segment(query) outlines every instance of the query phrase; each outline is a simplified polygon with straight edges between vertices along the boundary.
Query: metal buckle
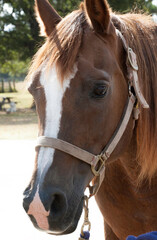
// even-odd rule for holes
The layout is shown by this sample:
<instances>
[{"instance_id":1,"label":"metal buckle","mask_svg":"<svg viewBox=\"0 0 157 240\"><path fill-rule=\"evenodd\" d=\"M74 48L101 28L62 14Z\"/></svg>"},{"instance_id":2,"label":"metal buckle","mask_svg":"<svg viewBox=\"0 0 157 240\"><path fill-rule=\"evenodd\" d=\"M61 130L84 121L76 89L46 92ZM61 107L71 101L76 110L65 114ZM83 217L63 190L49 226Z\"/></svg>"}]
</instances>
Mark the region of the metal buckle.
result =
<instances>
[{"instance_id":1,"label":"metal buckle","mask_svg":"<svg viewBox=\"0 0 157 240\"><path fill-rule=\"evenodd\" d=\"M92 171L95 176L98 177L99 176L101 171L105 164L105 160L102 155L98 155L97 158L98 160L96 165L95 166L91 166Z\"/></svg>"},{"instance_id":2,"label":"metal buckle","mask_svg":"<svg viewBox=\"0 0 157 240\"><path fill-rule=\"evenodd\" d=\"M128 59L131 66L134 70L138 71L138 66L136 60L136 55L133 51L132 48L128 47Z\"/></svg>"}]
</instances>

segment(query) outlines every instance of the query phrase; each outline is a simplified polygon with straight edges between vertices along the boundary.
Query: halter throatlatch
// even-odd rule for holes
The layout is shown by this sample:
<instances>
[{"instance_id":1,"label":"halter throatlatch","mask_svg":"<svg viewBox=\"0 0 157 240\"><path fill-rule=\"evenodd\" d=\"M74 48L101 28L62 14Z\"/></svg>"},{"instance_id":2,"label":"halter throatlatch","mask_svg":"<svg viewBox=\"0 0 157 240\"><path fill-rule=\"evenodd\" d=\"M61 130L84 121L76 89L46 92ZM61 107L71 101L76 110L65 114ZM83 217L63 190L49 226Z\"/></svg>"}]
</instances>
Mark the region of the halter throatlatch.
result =
<instances>
[{"instance_id":1,"label":"halter throatlatch","mask_svg":"<svg viewBox=\"0 0 157 240\"><path fill-rule=\"evenodd\" d=\"M45 136L41 136L38 138L36 147L47 147L57 149L85 162L91 166L91 170L94 176L94 184L90 186L89 184L90 197L96 194L99 189L104 178L106 161L107 161L112 153L115 149L127 127L129 121L132 114L133 114L133 119L137 121L139 114L138 103L144 108L150 108L144 97L141 91L139 83L137 71L138 71L138 67L136 58L136 54L133 51L127 44L125 39L119 30L117 30L117 34L121 39L125 50L127 54L127 62L126 62L128 77L127 75L128 81L128 99L123 113L120 121L113 135L108 143L99 155L95 155L84 150L63 140L53 138L49 138ZM81 236L79 240L89 239L90 223L88 219L88 198L85 197L84 203L85 217L84 224L81 231ZM89 228L87 232L83 231L86 224ZM132 93L132 87L135 90ZM136 107L135 105L136 102Z\"/></svg>"}]
</instances>

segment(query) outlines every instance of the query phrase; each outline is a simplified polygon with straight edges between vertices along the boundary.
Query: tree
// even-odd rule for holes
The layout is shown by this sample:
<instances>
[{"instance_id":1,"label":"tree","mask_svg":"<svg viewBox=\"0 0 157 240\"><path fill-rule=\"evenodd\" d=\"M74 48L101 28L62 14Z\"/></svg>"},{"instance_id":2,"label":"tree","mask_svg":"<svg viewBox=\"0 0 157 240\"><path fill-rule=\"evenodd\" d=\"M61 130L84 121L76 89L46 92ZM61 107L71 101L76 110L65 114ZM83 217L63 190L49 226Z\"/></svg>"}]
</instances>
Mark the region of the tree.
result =
<instances>
[{"instance_id":1,"label":"tree","mask_svg":"<svg viewBox=\"0 0 157 240\"><path fill-rule=\"evenodd\" d=\"M30 58L34 54L41 39L39 36L39 28L34 15L34 7L33 9L34 1L32 0L0 0L0 9L2 9L1 15L0 18L1 18L0 25L0 54L1 58L0 60L2 63L2 55L3 57L3 61L14 58L13 57L13 52L17 51L19 55L20 60L26 60L29 56ZM5 9L6 4L7 4L9 11Z\"/></svg>"},{"instance_id":2,"label":"tree","mask_svg":"<svg viewBox=\"0 0 157 240\"><path fill-rule=\"evenodd\" d=\"M50 2L61 16L63 17L72 11L78 8L78 7L81 2L81 0L50 0Z\"/></svg>"},{"instance_id":3,"label":"tree","mask_svg":"<svg viewBox=\"0 0 157 240\"><path fill-rule=\"evenodd\" d=\"M2 66L1 64L1 72L4 76L5 73L7 75L7 79L9 86L9 92L15 92L16 90L16 82L17 78L21 77L26 75L28 69L27 68L29 60L25 61L23 61L19 60L16 52L14 52L14 59L10 60L6 60ZM4 87L2 87L1 90L3 93L4 91ZM2 77L2 86L4 85L4 82ZM12 87L11 83L12 81L13 85Z\"/></svg>"},{"instance_id":4,"label":"tree","mask_svg":"<svg viewBox=\"0 0 157 240\"><path fill-rule=\"evenodd\" d=\"M8 78L9 82L11 77L13 82L13 90L15 90L15 81L17 77L22 74L22 73L26 69L28 65L28 59L31 59L34 54L37 50L38 46L43 39L39 36L39 27L34 14L34 0L0 0L0 73L5 73L10 76L10 78ZM10 83L9 88L12 92L11 81Z\"/></svg>"},{"instance_id":5,"label":"tree","mask_svg":"<svg viewBox=\"0 0 157 240\"><path fill-rule=\"evenodd\" d=\"M110 5L113 9L115 11L124 12L128 12L132 10L138 9L140 10L144 10L146 12L153 13L157 13L157 7L152 4L152 0L123 0L119 1L115 0L108 0L108 1Z\"/></svg>"}]
</instances>

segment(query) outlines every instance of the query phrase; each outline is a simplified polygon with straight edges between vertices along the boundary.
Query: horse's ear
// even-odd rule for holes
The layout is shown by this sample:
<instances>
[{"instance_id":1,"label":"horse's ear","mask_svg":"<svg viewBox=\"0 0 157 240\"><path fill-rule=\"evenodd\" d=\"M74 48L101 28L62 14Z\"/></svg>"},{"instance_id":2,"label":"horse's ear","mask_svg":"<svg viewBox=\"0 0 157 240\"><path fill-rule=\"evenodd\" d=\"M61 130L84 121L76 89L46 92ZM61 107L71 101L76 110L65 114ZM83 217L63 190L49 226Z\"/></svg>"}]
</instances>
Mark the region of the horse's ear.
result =
<instances>
[{"instance_id":1,"label":"horse's ear","mask_svg":"<svg viewBox=\"0 0 157 240\"><path fill-rule=\"evenodd\" d=\"M35 0L35 8L37 16L37 19L40 25L44 25L44 30L47 36L49 36L57 24L61 21L61 17L59 15L55 10L50 4L47 0Z\"/></svg>"},{"instance_id":2,"label":"horse's ear","mask_svg":"<svg viewBox=\"0 0 157 240\"><path fill-rule=\"evenodd\" d=\"M101 34L110 32L109 31L110 25L110 9L108 4L106 0L85 0L85 7L87 14L87 15L89 18L95 31Z\"/></svg>"}]
</instances>

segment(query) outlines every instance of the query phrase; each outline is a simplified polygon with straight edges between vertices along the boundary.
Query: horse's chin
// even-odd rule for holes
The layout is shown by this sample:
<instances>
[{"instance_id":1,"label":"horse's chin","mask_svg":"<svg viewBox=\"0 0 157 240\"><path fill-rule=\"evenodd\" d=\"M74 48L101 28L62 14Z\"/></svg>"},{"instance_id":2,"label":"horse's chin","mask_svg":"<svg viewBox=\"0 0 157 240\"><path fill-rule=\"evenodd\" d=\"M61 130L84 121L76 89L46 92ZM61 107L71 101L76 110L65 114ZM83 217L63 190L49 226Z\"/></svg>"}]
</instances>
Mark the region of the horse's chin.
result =
<instances>
[{"instance_id":1,"label":"horse's chin","mask_svg":"<svg viewBox=\"0 0 157 240\"><path fill-rule=\"evenodd\" d=\"M51 235L64 235L69 234L75 231L77 227L78 223L78 220L76 223L72 223L65 231L50 231L52 230L46 231L46 232Z\"/></svg>"},{"instance_id":2,"label":"horse's chin","mask_svg":"<svg viewBox=\"0 0 157 240\"><path fill-rule=\"evenodd\" d=\"M60 235L61 236L62 235L66 235L74 232L76 229L78 223L74 224L64 231L62 232L57 231L59 232L51 231L47 231L48 234L53 235L57 235L55 236Z\"/></svg>"},{"instance_id":3,"label":"horse's chin","mask_svg":"<svg viewBox=\"0 0 157 240\"><path fill-rule=\"evenodd\" d=\"M56 231L52 230L51 232L51 230L47 231L48 234L55 235L64 235L69 234L75 231L77 227L78 223L82 213L83 205L83 197L82 200L81 200L79 205L78 206L76 213L73 219L69 225L70 226L66 227L66 229L62 231Z\"/></svg>"}]
</instances>

